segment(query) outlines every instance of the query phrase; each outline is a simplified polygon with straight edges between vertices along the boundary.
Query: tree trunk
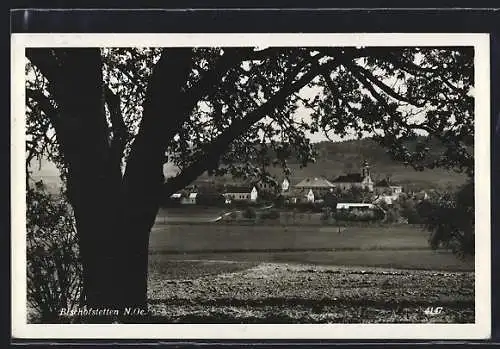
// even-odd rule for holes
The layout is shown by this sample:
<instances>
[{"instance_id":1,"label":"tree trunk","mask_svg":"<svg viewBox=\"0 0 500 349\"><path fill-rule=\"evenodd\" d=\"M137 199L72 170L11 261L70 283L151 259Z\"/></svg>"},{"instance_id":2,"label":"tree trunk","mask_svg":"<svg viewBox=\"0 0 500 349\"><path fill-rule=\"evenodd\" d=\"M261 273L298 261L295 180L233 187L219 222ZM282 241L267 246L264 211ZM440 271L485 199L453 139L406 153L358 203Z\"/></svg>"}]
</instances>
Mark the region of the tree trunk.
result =
<instances>
[{"instance_id":1,"label":"tree trunk","mask_svg":"<svg viewBox=\"0 0 500 349\"><path fill-rule=\"evenodd\" d=\"M186 83L191 67L191 49L172 49L164 53L155 67L145 96L143 117L140 126L140 130L133 143L131 153L128 159L122 187L122 205L120 215L122 221L118 223L120 239L120 255L117 260L122 264L116 267L122 286L128 292L123 292L123 302L129 307L140 309L145 309L147 305L148 246L149 242L149 235L158 211L164 181L163 170L164 156L166 148L178 128L190 111L182 101L182 88ZM123 321L134 321L138 319L126 317Z\"/></svg>"},{"instance_id":2,"label":"tree trunk","mask_svg":"<svg viewBox=\"0 0 500 349\"><path fill-rule=\"evenodd\" d=\"M120 207L121 173L111 167L108 137L108 128L105 115L101 59L99 49L58 49L54 50L34 49L27 53L46 77L50 77L50 90L58 105L58 115L52 122L55 129L60 149L68 168L67 181L68 198L73 208L76 221L83 272L84 297L86 305L95 309L112 309L123 306L124 302L123 273L117 273L123 263L124 257L120 250L120 230L116 229ZM106 317L87 318L85 321L104 321ZM136 284L135 280L129 279L131 283Z\"/></svg>"},{"instance_id":3,"label":"tree trunk","mask_svg":"<svg viewBox=\"0 0 500 349\"><path fill-rule=\"evenodd\" d=\"M144 112L139 131L134 142L123 179L120 169L114 166L104 105L105 101L102 74L102 64L99 49L87 48L83 49L34 49L28 52L29 57L50 80L50 91L57 103L60 117L53 122L61 152L68 167L67 182L68 197L73 208L76 221L83 272L83 288L85 305L95 310L101 310L104 314L85 318L84 322L102 323L120 319L127 322L135 322L146 318L147 300L148 246L150 232L157 214L163 181L163 164L165 148L189 112L190 106L182 96L191 63L191 49L172 50L162 56L154 69L144 102ZM124 313L125 309L131 310L130 314ZM114 310L118 311L119 317L114 315Z\"/></svg>"}]
</instances>

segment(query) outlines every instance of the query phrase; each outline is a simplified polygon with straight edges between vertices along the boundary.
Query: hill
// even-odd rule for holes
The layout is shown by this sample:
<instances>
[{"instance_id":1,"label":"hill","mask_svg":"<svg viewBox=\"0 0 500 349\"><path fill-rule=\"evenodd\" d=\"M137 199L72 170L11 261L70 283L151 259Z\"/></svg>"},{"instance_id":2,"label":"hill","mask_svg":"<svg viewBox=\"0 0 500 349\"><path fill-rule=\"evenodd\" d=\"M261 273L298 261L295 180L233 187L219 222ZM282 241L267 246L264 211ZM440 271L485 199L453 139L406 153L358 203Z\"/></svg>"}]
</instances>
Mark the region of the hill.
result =
<instances>
[{"instance_id":1,"label":"hill","mask_svg":"<svg viewBox=\"0 0 500 349\"><path fill-rule=\"evenodd\" d=\"M290 167L292 171L291 181L293 185L306 177L322 176L331 179L347 172L358 172L363 161L367 160L371 167L372 179L377 180L390 176L394 182L417 189L445 188L449 186L455 187L464 184L467 176L442 169L428 170L421 172L415 170L391 159L385 149L370 139L363 139L338 142L324 142L316 143L318 154L316 162L302 169L297 163L291 162ZM37 180L41 179L49 186L49 190L57 193L60 182L58 171L54 164L42 159L40 163L36 161L32 164L33 178ZM171 164L166 164L163 171L167 177L175 175L177 171L176 167ZM271 168L270 172L279 177L283 177L281 168ZM234 181L229 177L216 179L217 182ZM207 179L209 175L205 174L199 179ZM439 148L435 148L438 153Z\"/></svg>"},{"instance_id":2,"label":"hill","mask_svg":"<svg viewBox=\"0 0 500 349\"><path fill-rule=\"evenodd\" d=\"M322 142L316 144L318 153L317 162L301 169L298 165L294 165L293 173L294 177L302 178L306 176L317 175L332 179L347 172L360 172L360 168L363 161L367 160L371 168L372 179L376 180L390 177L395 182L417 188L427 189L428 188L445 188L449 186L455 187L463 184L466 179L465 175L443 169L438 169L421 171L417 171L410 166L406 166L400 162L393 160L384 148L374 141L370 139L364 139L360 140L353 140L341 142ZM438 154L442 152L442 147L438 144L433 144L431 148L431 153ZM415 144L408 144L409 148L413 147Z\"/></svg>"},{"instance_id":3,"label":"hill","mask_svg":"<svg viewBox=\"0 0 500 349\"><path fill-rule=\"evenodd\" d=\"M454 188L465 183L466 179L465 175L443 169L426 170L421 172L394 160L389 156L384 148L369 138L359 140L353 140L338 142L331 142L327 141L315 143L318 154L315 162L302 168L292 158L289 164L292 172L291 183L296 184L305 177L324 177L328 179L333 179L340 175L350 172L360 172L360 167L364 160L368 161L371 168L372 179L377 180L390 177L393 182L415 189L444 189L450 186ZM281 168L277 167L268 169L274 175L278 177L284 177ZM433 144L431 153L438 154L443 150L439 144ZM230 181L230 178L224 178L219 181ZM205 180L209 176L205 174L201 177ZM410 149L415 144L408 144Z\"/></svg>"}]
</instances>

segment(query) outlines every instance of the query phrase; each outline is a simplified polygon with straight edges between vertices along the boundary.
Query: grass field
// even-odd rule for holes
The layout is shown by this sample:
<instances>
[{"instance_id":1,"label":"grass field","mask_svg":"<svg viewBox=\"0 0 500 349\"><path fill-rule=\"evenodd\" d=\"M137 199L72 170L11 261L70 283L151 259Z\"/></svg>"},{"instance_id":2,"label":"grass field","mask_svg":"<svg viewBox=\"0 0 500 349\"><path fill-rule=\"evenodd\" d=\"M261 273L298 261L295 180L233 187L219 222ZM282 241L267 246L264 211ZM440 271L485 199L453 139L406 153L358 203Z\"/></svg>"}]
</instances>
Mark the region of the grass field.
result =
<instances>
[{"instance_id":1,"label":"grass field","mask_svg":"<svg viewBox=\"0 0 500 349\"><path fill-rule=\"evenodd\" d=\"M174 225L157 224L152 232L150 239L150 252L153 260L225 260L263 262L281 262L310 263L332 265L350 265L388 267L392 268L473 271L474 265L472 260L460 260L448 251L431 251L427 242L428 232L412 226L364 227L343 227L340 234L337 227L319 226L276 226L254 225L247 226L216 224Z\"/></svg>"},{"instance_id":2,"label":"grass field","mask_svg":"<svg viewBox=\"0 0 500 349\"><path fill-rule=\"evenodd\" d=\"M377 323L382 322L403 323L428 322L461 323L474 321L474 260L460 260L447 251L431 251L427 243L428 233L412 226L362 227L347 227L339 233L337 227L319 226L303 226L229 225L208 223L204 224L157 224L151 233L150 246L149 299L154 322L207 323L221 322L232 323ZM424 309L429 306L443 306L443 313L432 317L425 315Z\"/></svg>"}]
</instances>

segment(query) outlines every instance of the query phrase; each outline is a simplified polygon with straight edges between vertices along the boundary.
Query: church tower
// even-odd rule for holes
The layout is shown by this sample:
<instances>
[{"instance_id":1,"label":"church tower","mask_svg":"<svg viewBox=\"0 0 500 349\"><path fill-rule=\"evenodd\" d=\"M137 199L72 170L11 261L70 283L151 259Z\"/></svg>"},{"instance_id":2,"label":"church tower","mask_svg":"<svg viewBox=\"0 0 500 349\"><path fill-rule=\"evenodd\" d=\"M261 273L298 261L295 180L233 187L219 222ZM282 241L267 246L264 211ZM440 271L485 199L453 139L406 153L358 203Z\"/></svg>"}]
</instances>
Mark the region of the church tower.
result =
<instances>
[{"instance_id":1,"label":"church tower","mask_svg":"<svg viewBox=\"0 0 500 349\"><path fill-rule=\"evenodd\" d=\"M363 163L362 171L362 175L363 179L367 177L370 177L370 166L369 166L367 161L365 160Z\"/></svg>"}]
</instances>

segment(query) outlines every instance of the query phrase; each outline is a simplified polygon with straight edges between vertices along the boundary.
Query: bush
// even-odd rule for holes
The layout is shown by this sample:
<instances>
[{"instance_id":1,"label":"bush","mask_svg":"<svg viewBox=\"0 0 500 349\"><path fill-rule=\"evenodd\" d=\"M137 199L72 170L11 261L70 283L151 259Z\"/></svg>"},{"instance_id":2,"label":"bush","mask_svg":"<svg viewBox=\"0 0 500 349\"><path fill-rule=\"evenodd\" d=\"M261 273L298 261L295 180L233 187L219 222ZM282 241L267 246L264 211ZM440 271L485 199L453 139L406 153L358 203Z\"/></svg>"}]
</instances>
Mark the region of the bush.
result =
<instances>
[{"instance_id":1,"label":"bush","mask_svg":"<svg viewBox=\"0 0 500 349\"><path fill-rule=\"evenodd\" d=\"M35 188L28 188L27 193L27 282L27 296L29 305L37 312L41 322L57 322L60 309L74 309L80 305L82 293L82 269L79 258L79 251L77 243L75 221L69 205L63 198L56 199L46 193L40 185Z\"/></svg>"},{"instance_id":2,"label":"bush","mask_svg":"<svg viewBox=\"0 0 500 349\"><path fill-rule=\"evenodd\" d=\"M354 210L341 209L336 211L334 215L336 220L341 221L356 221L363 222L374 221L380 218L379 217L376 211L370 210L358 210L354 209Z\"/></svg>"},{"instance_id":3,"label":"bush","mask_svg":"<svg viewBox=\"0 0 500 349\"><path fill-rule=\"evenodd\" d=\"M460 257L474 255L475 239L474 222L475 224L474 199L474 184L471 180L456 193L446 193L437 199L420 204L418 208L423 217L425 226L431 233L429 240L431 247L435 249L440 247L449 248Z\"/></svg>"},{"instance_id":4,"label":"bush","mask_svg":"<svg viewBox=\"0 0 500 349\"><path fill-rule=\"evenodd\" d=\"M394 208L388 208L386 211L386 222L389 223L395 223L399 222L401 217L398 209Z\"/></svg>"}]
</instances>

